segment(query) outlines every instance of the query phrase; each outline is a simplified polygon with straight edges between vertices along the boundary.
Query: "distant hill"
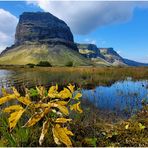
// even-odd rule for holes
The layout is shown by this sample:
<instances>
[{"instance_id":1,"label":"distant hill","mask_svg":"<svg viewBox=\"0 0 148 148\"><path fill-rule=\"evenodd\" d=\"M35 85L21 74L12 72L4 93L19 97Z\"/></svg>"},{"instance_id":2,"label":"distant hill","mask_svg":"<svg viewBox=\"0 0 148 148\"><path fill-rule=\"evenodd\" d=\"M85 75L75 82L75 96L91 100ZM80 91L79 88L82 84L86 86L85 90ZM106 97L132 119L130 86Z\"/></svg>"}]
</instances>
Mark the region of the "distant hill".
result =
<instances>
[{"instance_id":1,"label":"distant hill","mask_svg":"<svg viewBox=\"0 0 148 148\"><path fill-rule=\"evenodd\" d=\"M77 45L79 52L80 53L84 56L90 59L95 63L97 64L101 64L101 63L107 66L148 66L148 64L144 63L142 63L126 59L122 58L113 48L99 48L95 45L91 44L77 44Z\"/></svg>"},{"instance_id":2,"label":"distant hill","mask_svg":"<svg viewBox=\"0 0 148 148\"><path fill-rule=\"evenodd\" d=\"M61 20L53 15L49 13L43 12L24 12L20 17L19 22L16 29L15 39L15 43L11 47L7 47L0 55L0 64L9 65L25 65L31 63L36 64L42 61L48 61L51 65L56 66L64 66L68 64L66 63L72 62L74 66L93 66L91 65L98 66L148 66L147 64L140 63L122 58L118 53L111 48L99 48L93 44L82 44L74 42L73 35L70 29L65 22Z\"/></svg>"},{"instance_id":3,"label":"distant hill","mask_svg":"<svg viewBox=\"0 0 148 148\"><path fill-rule=\"evenodd\" d=\"M124 59L124 61L127 65L132 66L148 66L148 64L146 63L142 63L134 61L128 59Z\"/></svg>"}]
</instances>

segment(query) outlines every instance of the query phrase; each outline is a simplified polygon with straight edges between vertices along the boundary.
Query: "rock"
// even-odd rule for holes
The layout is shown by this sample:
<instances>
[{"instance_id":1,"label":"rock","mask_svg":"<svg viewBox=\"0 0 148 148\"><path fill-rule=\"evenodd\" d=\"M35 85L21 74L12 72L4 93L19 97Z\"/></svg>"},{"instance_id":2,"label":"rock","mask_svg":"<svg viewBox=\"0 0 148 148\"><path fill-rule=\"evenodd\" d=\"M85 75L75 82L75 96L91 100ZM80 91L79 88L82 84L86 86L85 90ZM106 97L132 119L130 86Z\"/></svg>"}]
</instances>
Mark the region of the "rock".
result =
<instances>
[{"instance_id":1,"label":"rock","mask_svg":"<svg viewBox=\"0 0 148 148\"><path fill-rule=\"evenodd\" d=\"M96 45L92 44L77 44L77 45L79 52L80 53L86 57L89 58L95 58L99 57L103 58L101 54L100 53L100 52Z\"/></svg>"},{"instance_id":2,"label":"rock","mask_svg":"<svg viewBox=\"0 0 148 148\"><path fill-rule=\"evenodd\" d=\"M61 39L62 39L69 42L73 42L73 36L69 28L66 23L53 15L49 13L43 12L24 12L20 17L19 22L16 29L15 40L15 45L19 45L22 44L27 41L31 42L31 41L35 42L47 40L56 38Z\"/></svg>"},{"instance_id":3,"label":"rock","mask_svg":"<svg viewBox=\"0 0 148 148\"><path fill-rule=\"evenodd\" d=\"M110 63L113 63L119 65L117 64L121 65L125 65L124 60L113 48L99 48L100 52L104 57L104 59Z\"/></svg>"}]
</instances>

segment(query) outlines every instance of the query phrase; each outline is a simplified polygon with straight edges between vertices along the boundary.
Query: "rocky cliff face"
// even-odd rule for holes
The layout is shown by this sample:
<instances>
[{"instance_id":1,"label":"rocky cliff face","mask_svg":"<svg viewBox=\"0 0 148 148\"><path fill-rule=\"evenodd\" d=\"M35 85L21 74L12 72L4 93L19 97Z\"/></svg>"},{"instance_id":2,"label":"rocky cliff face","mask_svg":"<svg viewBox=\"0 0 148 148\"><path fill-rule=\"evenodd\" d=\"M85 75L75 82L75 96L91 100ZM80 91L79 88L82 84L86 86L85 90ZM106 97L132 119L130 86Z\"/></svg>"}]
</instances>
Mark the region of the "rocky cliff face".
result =
<instances>
[{"instance_id":1,"label":"rocky cliff face","mask_svg":"<svg viewBox=\"0 0 148 148\"><path fill-rule=\"evenodd\" d=\"M104 63L104 64L109 66L110 65L116 65L114 66L122 65L126 65L126 63L124 63L124 59L115 51L114 52L113 48L98 48L96 45L92 44L77 44L77 45L79 52L80 53L86 57L91 59L93 62L98 63Z\"/></svg>"},{"instance_id":2,"label":"rocky cliff face","mask_svg":"<svg viewBox=\"0 0 148 148\"><path fill-rule=\"evenodd\" d=\"M104 57L105 60L111 63L117 62L117 61L121 63L124 63L124 61L122 57L112 48L99 48L100 52Z\"/></svg>"},{"instance_id":3,"label":"rocky cliff face","mask_svg":"<svg viewBox=\"0 0 148 148\"><path fill-rule=\"evenodd\" d=\"M49 13L41 12L34 13L32 12L24 12L20 17L19 22L16 29L15 40L15 44L18 45L22 44L27 41L37 41L35 42L41 41L48 40L56 38L62 39L69 42L73 42L73 36L70 30L70 29L65 22L56 17Z\"/></svg>"},{"instance_id":4,"label":"rocky cliff face","mask_svg":"<svg viewBox=\"0 0 148 148\"><path fill-rule=\"evenodd\" d=\"M86 57L89 58L93 58L102 57L103 58L100 52L100 50L98 50L97 46L93 44L77 44L77 45L79 52L80 53Z\"/></svg>"}]
</instances>

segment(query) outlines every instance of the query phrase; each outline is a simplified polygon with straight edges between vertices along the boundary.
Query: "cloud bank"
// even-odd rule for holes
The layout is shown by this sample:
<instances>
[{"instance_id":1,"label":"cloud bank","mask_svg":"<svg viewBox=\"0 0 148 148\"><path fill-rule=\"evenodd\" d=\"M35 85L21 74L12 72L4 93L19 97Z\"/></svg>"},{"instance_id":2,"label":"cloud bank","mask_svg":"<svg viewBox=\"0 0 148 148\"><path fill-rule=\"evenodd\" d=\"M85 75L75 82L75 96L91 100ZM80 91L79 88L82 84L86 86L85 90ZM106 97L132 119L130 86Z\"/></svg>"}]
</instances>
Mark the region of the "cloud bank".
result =
<instances>
[{"instance_id":1,"label":"cloud bank","mask_svg":"<svg viewBox=\"0 0 148 148\"><path fill-rule=\"evenodd\" d=\"M148 6L148 2L130 2L126 1L122 2L118 1L119 2L112 1L114 2L106 1L107 2L99 1L57 1L39 0L33 1L27 0L27 3L35 5L39 7L43 10L51 13L65 21L70 27L73 33L81 35L85 35L89 33L99 27L105 26L111 24L125 22L131 19L135 8L137 7L144 8ZM0 8L0 52L6 48L6 47L11 45L14 41L14 36L16 27L18 20L18 18L9 12L5 10Z\"/></svg>"},{"instance_id":2,"label":"cloud bank","mask_svg":"<svg viewBox=\"0 0 148 148\"><path fill-rule=\"evenodd\" d=\"M53 14L66 22L70 27L73 33L78 34L84 35L89 33L99 27L112 24L117 23L125 22L131 19L135 8L138 7L147 7L148 3L148 2L141 2L117 1L111 1L113 2L108 1L104 2L105 1L51 1L41 0L37 0L33 2L28 2L36 5L45 11Z\"/></svg>"},{"instance_id":3,"label":"cloud bank","mask_svg":"<svg viewBox=\"0 0 148 148\"><path fill-rule=\"evenodd\" d=\"M14 37L16 26L18 21L17 17L16 17L9 12L3 9L0 9L0 52L6 48L6 47L11 45L14 41Z\"/></svg>"}]
</instances>

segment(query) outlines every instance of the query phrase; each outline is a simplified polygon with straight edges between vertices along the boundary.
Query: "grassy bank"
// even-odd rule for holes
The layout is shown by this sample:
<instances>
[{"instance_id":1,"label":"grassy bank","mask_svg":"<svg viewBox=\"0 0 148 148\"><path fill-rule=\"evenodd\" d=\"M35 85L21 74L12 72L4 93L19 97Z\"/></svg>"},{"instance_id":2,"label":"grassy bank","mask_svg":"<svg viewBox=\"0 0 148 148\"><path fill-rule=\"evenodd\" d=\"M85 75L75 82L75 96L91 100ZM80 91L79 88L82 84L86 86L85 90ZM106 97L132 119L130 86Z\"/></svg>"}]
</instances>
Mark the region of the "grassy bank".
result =
<instances>
[{"instance_id":1,"label":"grassy bank","mask_svg":"<svg viewBox=\"0 0 148 148\"><path fill-rule=\"evenodd\" d=\"M38 77L46 79L47 82L48 80L48 84L51 85L57 83L60 85L66 85L69 83L73 83L79 86L80 87L86 87L88 88L93 87L97 85L110 85L115 82L119 80L124 80L128 78L128 77L132 77L133 80L137 80L148 79L148 68L146 67L127 67L123 68L117 67L40 67L30 68L22 66L1 66L0 69L4 69L17 71L26 73L26 76L33 81L37 81L35 79L35 77L40 78ZM36 84L38 84L38 82L33 82Z\"/></svg>"}]
</instances>

